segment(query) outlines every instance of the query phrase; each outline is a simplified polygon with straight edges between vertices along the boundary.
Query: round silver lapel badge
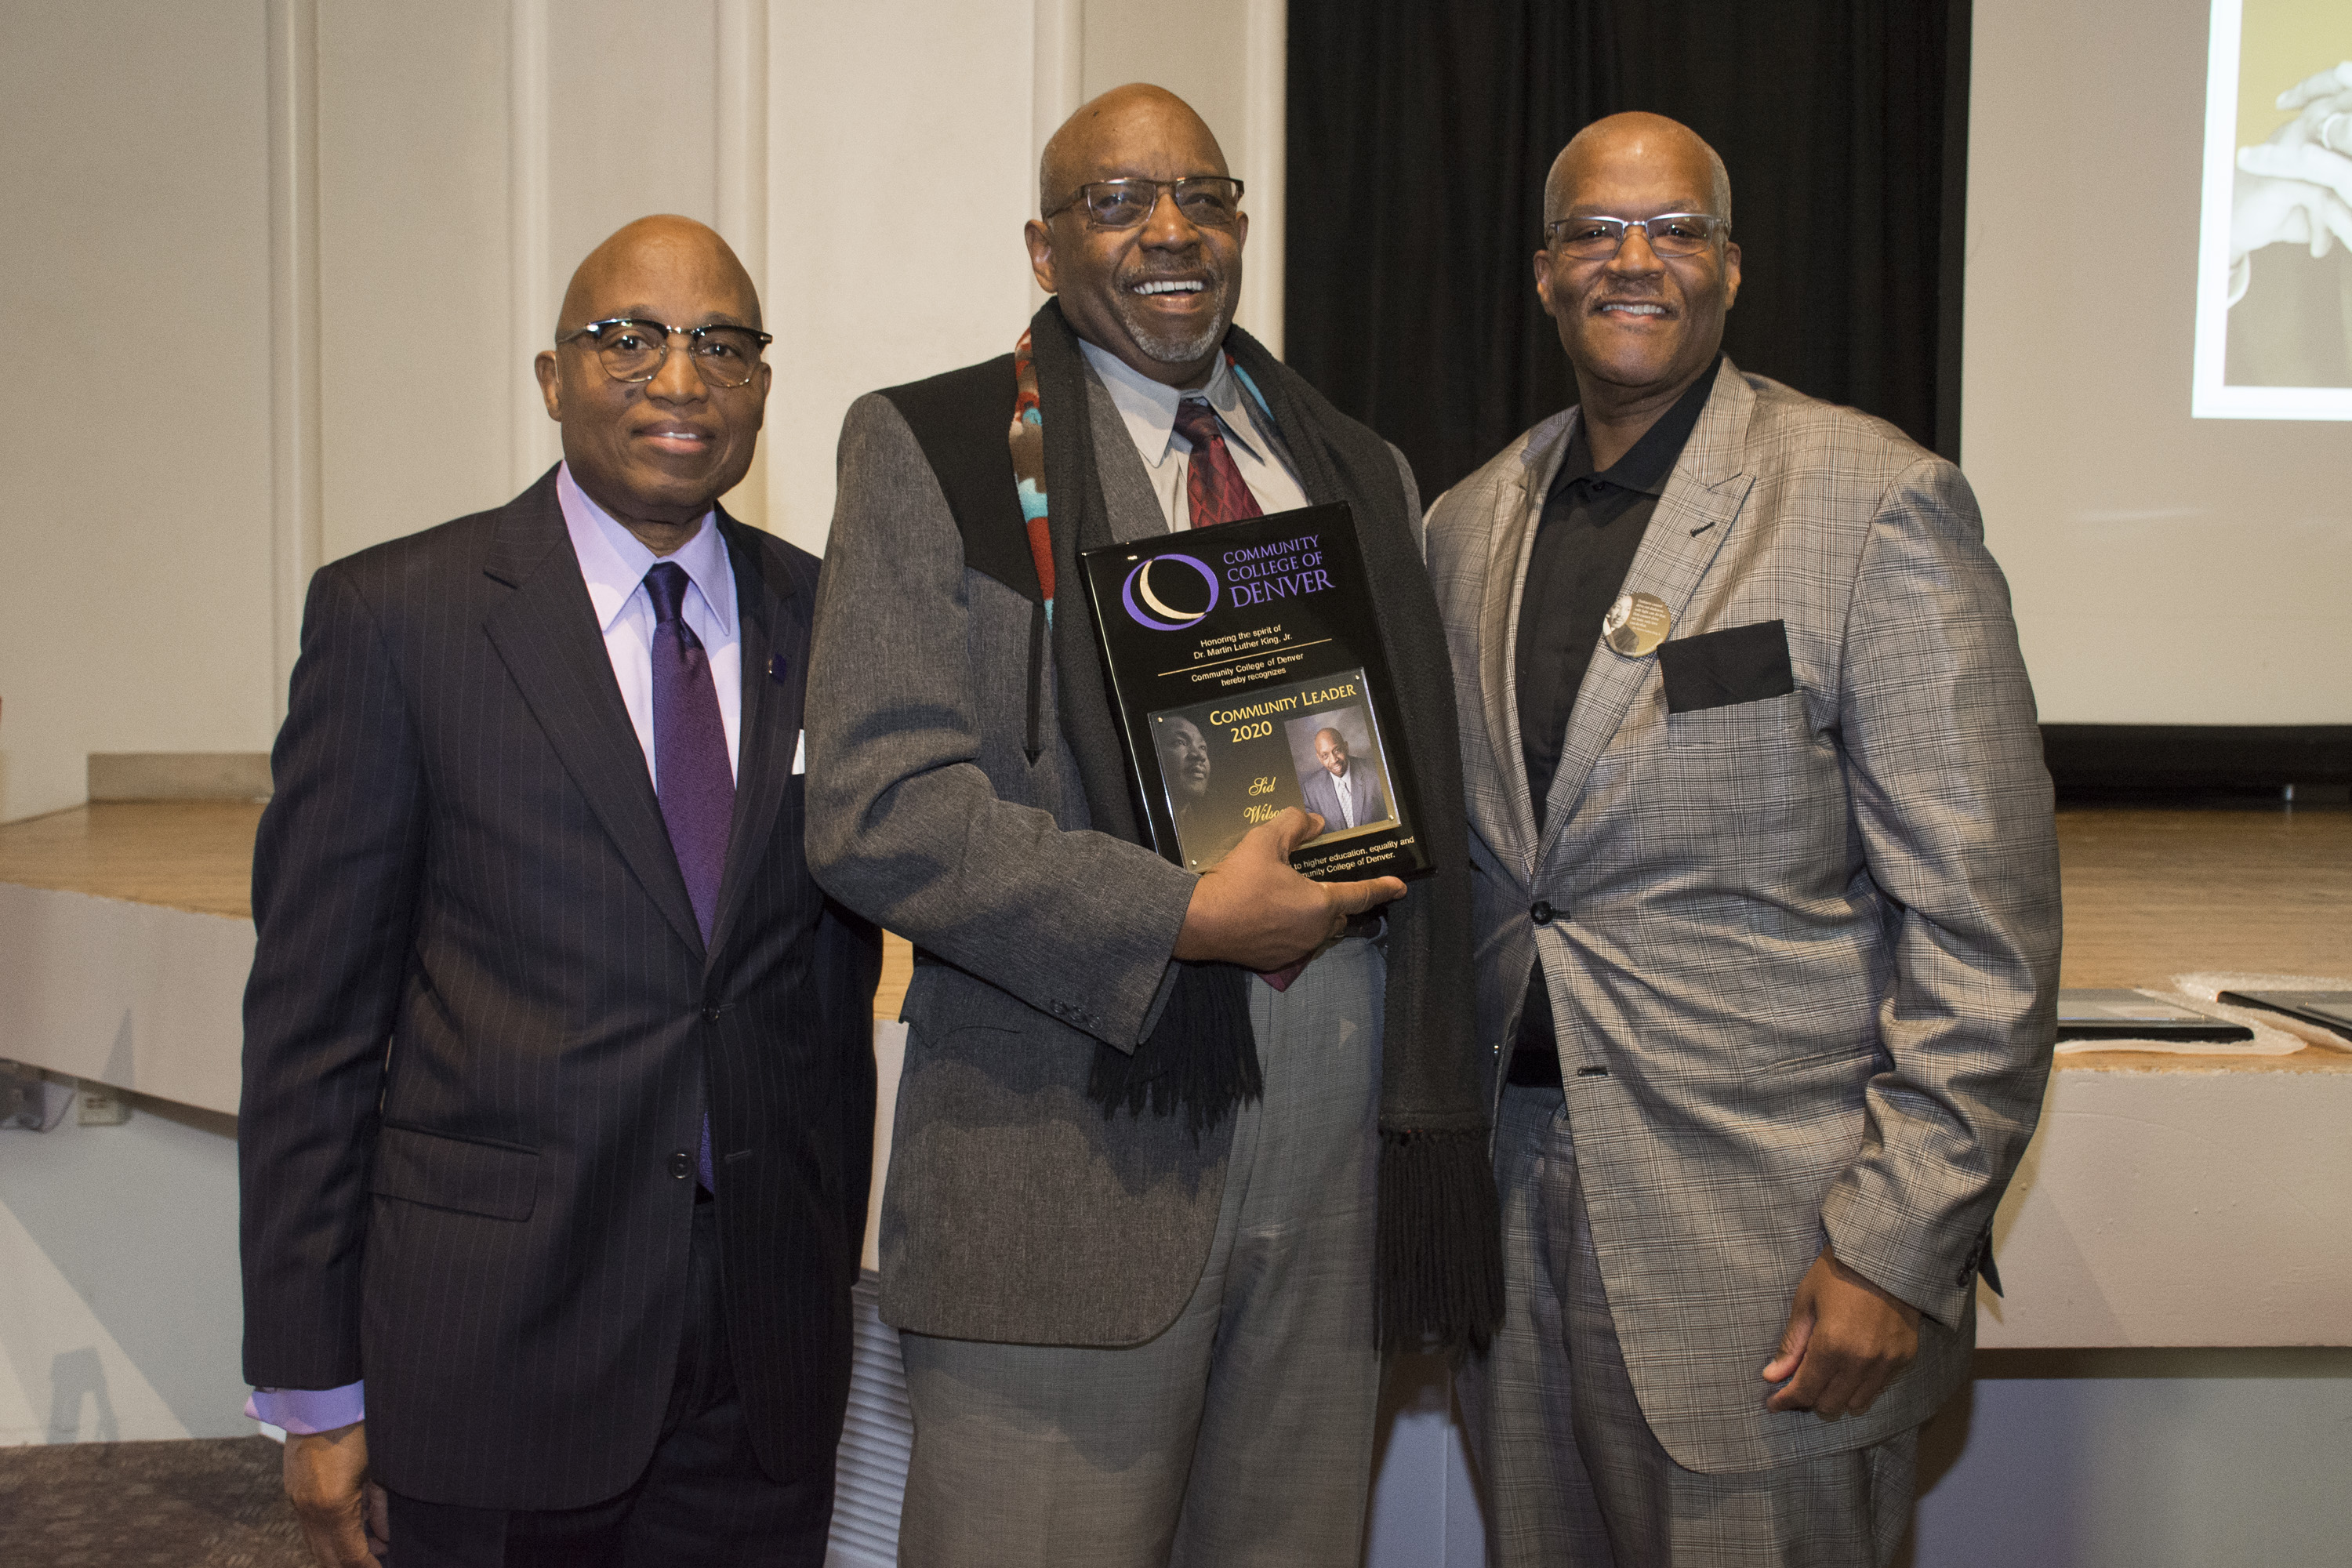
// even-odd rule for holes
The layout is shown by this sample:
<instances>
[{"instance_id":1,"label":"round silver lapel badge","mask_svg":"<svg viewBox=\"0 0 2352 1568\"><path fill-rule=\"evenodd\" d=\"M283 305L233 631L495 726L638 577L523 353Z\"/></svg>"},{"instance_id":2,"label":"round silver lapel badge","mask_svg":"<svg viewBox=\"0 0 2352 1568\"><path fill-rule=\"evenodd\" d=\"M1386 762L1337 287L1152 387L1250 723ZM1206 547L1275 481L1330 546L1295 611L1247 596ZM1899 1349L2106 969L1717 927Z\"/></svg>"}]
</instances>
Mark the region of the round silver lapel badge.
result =
<instances>
[{"instance_id":1,"label":"round silver lapel badge","mask_svg":"<svg viewBox=\"0 0 2352 1568\"><path fill-rule=\"evenodd\" d=\"M1613 651L1630 658L1647 657L1666 638L1671 629L1671 618L1664 602L1651 595L1640 592L1620 595L1603 619L1602 638Z\"/></svg>"}]
</instances>

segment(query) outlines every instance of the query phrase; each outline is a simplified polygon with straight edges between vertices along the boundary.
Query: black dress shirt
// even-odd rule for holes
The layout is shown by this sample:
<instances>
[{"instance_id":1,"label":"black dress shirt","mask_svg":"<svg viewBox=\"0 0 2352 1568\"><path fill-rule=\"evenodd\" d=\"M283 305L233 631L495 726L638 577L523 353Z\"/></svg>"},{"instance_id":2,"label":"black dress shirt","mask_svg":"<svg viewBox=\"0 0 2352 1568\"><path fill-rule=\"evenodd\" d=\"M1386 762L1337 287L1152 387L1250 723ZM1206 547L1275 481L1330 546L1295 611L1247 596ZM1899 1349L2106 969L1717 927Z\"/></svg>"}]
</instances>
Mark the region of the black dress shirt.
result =
<instances>
[{"instance_id":1,"label":"black dress shirt","mask_svg":"<svg viewBox=\"0 0 2352 1568\"><path fill-rule=\"evenodd\" d=\"M1612 468L1595 473L1587 435L1580 422L1546 499L1528 563L1516 642L1515 685L1522 748L1538 836L1546 826L1547 805L1577 693L1599 643L1601 623L1621 592L1649 521L1715 384L1719 357ZM1513 1083L1559 1083L1549 1000L1539 964L1532 975L1509 1076Z\"/></svg>"}]
</instances>

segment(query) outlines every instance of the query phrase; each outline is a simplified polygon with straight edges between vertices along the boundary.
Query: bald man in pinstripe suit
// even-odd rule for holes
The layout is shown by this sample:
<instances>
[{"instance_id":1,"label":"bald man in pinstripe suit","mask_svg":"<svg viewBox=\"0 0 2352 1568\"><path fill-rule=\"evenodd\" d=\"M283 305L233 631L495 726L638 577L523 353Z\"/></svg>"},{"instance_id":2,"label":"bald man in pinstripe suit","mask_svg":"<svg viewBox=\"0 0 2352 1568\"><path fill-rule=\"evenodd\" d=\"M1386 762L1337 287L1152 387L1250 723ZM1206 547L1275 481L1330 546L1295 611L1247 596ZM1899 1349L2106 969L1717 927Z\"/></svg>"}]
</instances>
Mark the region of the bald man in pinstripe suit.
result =
<instances>
[{"instance_id":1,"label":"bald man in pinstripe suit","mask_svg":"<svg viewBox=\"0 0 2352 1568\"><path fill-rule=\"evenodd\" d=\"M509 504L332 563L315 578L255 862L256 961L248 990L241 1119L247 1370L257 1415L288 1427L287 1482L317 1560L358 1567L388 1532L402 1568L487 1563L821 1563L849 1366L849 1302L865 1220L874 1094L870 1009L879 963L877 933L824 900L803 864L801 717L817 563L716 507L750 465L768 384L756 292L723 240L688 219L647 218L623 229L582 264L538 372L566 459Z\"/></svg>"}]
</instances>

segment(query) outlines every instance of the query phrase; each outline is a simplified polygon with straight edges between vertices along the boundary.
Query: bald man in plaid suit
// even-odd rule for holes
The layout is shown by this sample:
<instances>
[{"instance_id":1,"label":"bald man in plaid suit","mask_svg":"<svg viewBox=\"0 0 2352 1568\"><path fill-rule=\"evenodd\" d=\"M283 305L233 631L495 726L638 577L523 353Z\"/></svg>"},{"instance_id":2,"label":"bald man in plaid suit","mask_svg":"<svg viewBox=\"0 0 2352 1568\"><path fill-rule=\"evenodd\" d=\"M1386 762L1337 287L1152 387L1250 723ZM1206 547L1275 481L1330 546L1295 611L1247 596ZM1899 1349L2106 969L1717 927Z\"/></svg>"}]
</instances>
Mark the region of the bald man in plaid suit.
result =
<instances>
[{"instance_id":1,"label":"bald man in plaid suit","mask_svg":"<svg viewBox=\"0 0 2352 1568\"><path fill-rule=\"evenodd\" d=\"M1965 479L1887 425L1738 371L1719 352L1740 273L1722 163L1684 126L1625 114L1581 132L1551 172L1536 282L1577 374L1580 405L1536 426L1434 505L1427 555L1450 638L1462 726L1476 903L1480 1036L1498 1050L1496 1172L1506 1212L1507 1321L1462 1383L1499 1564L1883 1564L1909 1525L1917 1429L1966 1374L1994 1208L2036 1122L2053 1042L2060 911L2051 792L2007 596Z\"/></svg>"}]
</instances>

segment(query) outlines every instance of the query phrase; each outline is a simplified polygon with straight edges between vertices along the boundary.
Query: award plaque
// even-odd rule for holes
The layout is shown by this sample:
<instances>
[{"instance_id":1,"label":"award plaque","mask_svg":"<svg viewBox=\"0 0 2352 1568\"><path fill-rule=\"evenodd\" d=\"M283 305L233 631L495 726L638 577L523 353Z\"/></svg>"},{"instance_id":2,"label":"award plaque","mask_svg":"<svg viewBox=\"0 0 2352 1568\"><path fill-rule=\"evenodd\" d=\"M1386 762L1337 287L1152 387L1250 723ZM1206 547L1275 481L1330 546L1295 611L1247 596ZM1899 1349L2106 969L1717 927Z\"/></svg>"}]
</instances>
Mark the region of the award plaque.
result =
<instances>
[{"instance_id":1,"label":"award plaque","mask_svg":"<svg viewBox=\"0 0 2352 1568\"><path fill-rule=\"evenodd\" d=\"M1418 795L1402 747L1389 658L1375 616L1350 510L1338 503L1079 552L1118 721L1155 848L1171 861L1195 871L1213 866L1251 828L1293 805L1324 816L1325 830L1292 853L1292 867L1315 880L1417 876L1432 867L1416 834Z\"/></svg>"}]
</instances>

